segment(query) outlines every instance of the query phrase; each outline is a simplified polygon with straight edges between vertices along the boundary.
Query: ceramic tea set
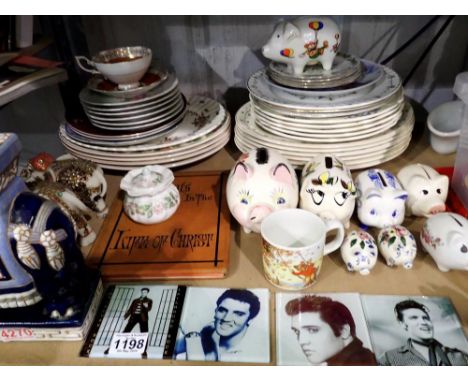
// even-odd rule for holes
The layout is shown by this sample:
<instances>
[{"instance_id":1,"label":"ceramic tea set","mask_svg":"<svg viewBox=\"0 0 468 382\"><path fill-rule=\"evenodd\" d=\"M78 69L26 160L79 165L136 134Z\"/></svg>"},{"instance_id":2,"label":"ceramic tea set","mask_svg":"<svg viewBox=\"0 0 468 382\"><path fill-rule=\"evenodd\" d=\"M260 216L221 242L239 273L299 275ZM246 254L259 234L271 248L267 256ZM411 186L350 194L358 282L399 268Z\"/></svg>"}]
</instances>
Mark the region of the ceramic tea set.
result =
<instances>
[{"instance_id":1,"label":"ceramic tea set","mask_svg":"<svg viewBox=\"0 0 468 382\"><path fill-rule=\"evenodd\" d=\"M414 115L411 106L404 101L403 91L400 76L388 67L339 52L340 42L342 37L336 23L331 18L308 16L279 24L262 50L265 56L273 61L267 69L261 69L250 77L247 84L251 100L236 113L235 142L241 152L247 152L257 147L267 147L278 151L296 168L302 168L312 156L333 152L346 162L349 169L369 168L396 157L406 150L409 144L414 124Z\"/></svg>"},{"instance_id":2,"label":"ceramic tea set","mask_svg":"<svg viewBox=\"0 0 468 382\"><path fill-rule=\"evenodd\" d=\"M353 181L349 168L338 158L332 155L322 155L315 157L303 167L300 186L292 166L286 158L273 150L262 147L241 155L229 174L227 185L227 199L231 213L247 233L254 231L262 235L263 260L266 277L275 285L288 289L302 289L312 285L319 273L323 256L331 252L329 244L325 244L325 233L332 229L338 232L333 244L334 249L341 247L341 256L349 271L356 271L363 275L369 274L377 261L379 251L389 267L400 266L410 270L417 253L416 240L410 231L402 225L405 213L428 218L420 237L424 247L430 253L440 270L459 269L468 269L468 252L464 232L468 229L468 223L460 214L444 213L448 187L448 178L426 165L414 164L402 168L396 176L382 169L370 169L359 174ZM357 217L366 229L355 230L345 235L345 227L350 228L348 223L357 204ZM376 241L367 230L371 226L379 229ZM444 240L434 237L436 231ZM457 256L462 251L467 252L465 256ZM301 209L296 209L298 202Z\"/></svg>"},{"instance_id":3,"label":"ceramic tea set","mask_svg":"<svg viewBox=\"0 0 468 382\"><path fill-rule=\"evenodd\" d=\"M81 56L75 57L79 67L93 75L79 95L86 117L70 119L63 123L60 129L59 138L69 153L77 157L98 163L103 168L119 170L129 170L157 163L166 167L178 167L206 158L223 148L230 138L230 115L221 104L206 97L194 97L187 101L179 89L179 83L175 73L162 67L153 59L151 49L139 46L110 49L100 52L90 60Z\"/></svg>"}]
</instances>

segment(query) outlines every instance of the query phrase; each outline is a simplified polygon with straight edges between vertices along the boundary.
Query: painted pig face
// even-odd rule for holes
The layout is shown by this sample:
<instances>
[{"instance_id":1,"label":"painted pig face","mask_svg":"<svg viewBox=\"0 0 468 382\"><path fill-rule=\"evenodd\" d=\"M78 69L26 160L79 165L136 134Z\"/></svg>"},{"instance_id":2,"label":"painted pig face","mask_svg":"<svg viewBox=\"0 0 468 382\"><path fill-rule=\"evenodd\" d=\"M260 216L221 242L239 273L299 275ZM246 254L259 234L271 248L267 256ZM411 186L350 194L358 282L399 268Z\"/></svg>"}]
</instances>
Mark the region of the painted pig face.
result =
<instances>
[{"instance_id":1,"label":"painted pig face","mask_svg":"<svg viewBox=\"0 0 468 382\"><path fill-rule=\"evenodd\" d=\"M287 160L279 154L265 148L259 148L241 156L231 171L227 183L227 200L229 208L232 214L243 227L246 232L260 232L260 225L265 217L275 210L285 208L296 208L298 201L298 182L294 170Z\"/></svg>"},{"instance_id":2,"label":"painted pig face","mask_svg":"<svg viewBox=\"0 0 468 382\"><path fill-rule=\"evenodd\" d=\"M296 39L300 36L300 32L296 26L289 22L283 22L276 26L269 40L262 48L262 52L265 57L280 62L288 62L291 58L295 57L294 49L291 47L292 41Z\"/></svg>"},{"instance_id":3,"label":"painted pig face","mask_svg":"<svg viewBox=\"0 0 468 382\"><path fill-rule=\"evenodd\" d=\"M412 164L401 169L397 175L404 189L408 192L407 207L409 212L416 216L422 216L429 217L437 213L444 212L446 208L445 202L447 198L449 183L449 179L446 175L441 175L431 167L421 164Z\"/></svg>"},{"instance_id":4,"label":"painted pig face","mask_svg":"<svg viewBox=\"0 0 468 382\"><path fill-rule=\"evenodd\" d=\"M356 186L358 190L358 217L361 222L369 226L383 228L401 224L403 222L405 213L405 203L408 193L402 189L394 175L387 171L377 169L373 169L360 173L356 180Z\"/></svg>"},{"instance_id":5,"label":"painted pig face","mask_svg":"<svg viewBox=\"0 0 468 382\"><path fill-rule=\"evenodd\" d=\"M300 194L300 207L315 213L325 220L336 219L340 220L346 228L348 227L350 218L354 210L355 204L356 190L349 171L339 159L329 155L316 157L304 167L302 175L302 184Z\"/></svg>"}]
</instances>

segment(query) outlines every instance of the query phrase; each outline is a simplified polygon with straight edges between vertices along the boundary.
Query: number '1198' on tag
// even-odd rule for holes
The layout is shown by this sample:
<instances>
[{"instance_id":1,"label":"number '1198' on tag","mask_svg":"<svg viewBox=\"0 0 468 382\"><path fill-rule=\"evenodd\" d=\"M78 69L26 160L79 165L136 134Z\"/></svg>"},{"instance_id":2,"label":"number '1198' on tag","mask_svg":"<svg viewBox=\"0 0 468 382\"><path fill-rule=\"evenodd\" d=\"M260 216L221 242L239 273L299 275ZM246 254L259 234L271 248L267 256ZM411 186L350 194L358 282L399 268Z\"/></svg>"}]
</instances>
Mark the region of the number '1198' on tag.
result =
<instances>
[{"instance_id":1,"label":"number '1198' on tag","mask_svg":"<svg viewBox=\"0 0 468 382\"><path fill-rule=\"evenodd\" d=\"M146 345L148 338L148 333L115 333L112 338L111 345L109 351L109 355L112 354L116 355L123 354L127 355L132 354L142 354L146 349Z\"/></svg>"}]
</instances>

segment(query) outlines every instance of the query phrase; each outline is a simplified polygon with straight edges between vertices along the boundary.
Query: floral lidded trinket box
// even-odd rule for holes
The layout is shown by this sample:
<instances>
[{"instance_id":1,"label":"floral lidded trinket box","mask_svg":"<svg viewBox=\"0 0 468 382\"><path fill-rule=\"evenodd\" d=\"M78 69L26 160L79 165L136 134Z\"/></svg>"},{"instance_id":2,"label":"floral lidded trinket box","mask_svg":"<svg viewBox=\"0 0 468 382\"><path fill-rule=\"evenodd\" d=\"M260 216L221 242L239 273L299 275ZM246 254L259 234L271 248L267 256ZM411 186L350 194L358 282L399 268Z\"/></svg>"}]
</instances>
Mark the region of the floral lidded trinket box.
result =
<instances>
[{"instance_id":1,"label":"floral lidded trinket box","mask_svg":"<svg viewBox=\"0 0 468 382\"><path fill-rule=\"evenodd\" d=\"M144 224L152 224L164 221L171 217L177 209L180 203L180 195L177 187L173 184L174 178L172 171L163 166L155 165L145 166L145 167L129 171L121 181L120 188L126 192L124 203L124 210L128 217L136 222Z\"/></svg>"}]
</instances>

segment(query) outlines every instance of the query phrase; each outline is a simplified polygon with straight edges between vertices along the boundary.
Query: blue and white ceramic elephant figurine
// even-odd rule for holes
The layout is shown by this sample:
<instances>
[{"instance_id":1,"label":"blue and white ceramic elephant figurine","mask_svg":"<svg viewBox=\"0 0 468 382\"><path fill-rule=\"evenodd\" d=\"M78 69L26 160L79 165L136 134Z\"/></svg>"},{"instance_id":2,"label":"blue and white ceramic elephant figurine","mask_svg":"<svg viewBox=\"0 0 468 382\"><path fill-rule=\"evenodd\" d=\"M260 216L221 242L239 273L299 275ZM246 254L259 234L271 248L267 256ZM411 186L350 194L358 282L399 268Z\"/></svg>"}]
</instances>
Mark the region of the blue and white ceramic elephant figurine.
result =
<instances>
[{"instance_id":1,"label":"blue and white ceramic elephant figurine","mask_svg":"<svg viewBox=\"0 0 468 382\"><path fill-rule=\"evenodd\" d=\"M99 278L98 272L87 267L76 241L77 235L72 221L54 202L47 200L29 191L23 181L15 175L20 147L16 135L10 134L5 140L0 133L0 324L5 323L12 325L16 322L36 323L46 327L57 322L69 322L82 314L94 294Z\"/></svg>"}]
</instances>

